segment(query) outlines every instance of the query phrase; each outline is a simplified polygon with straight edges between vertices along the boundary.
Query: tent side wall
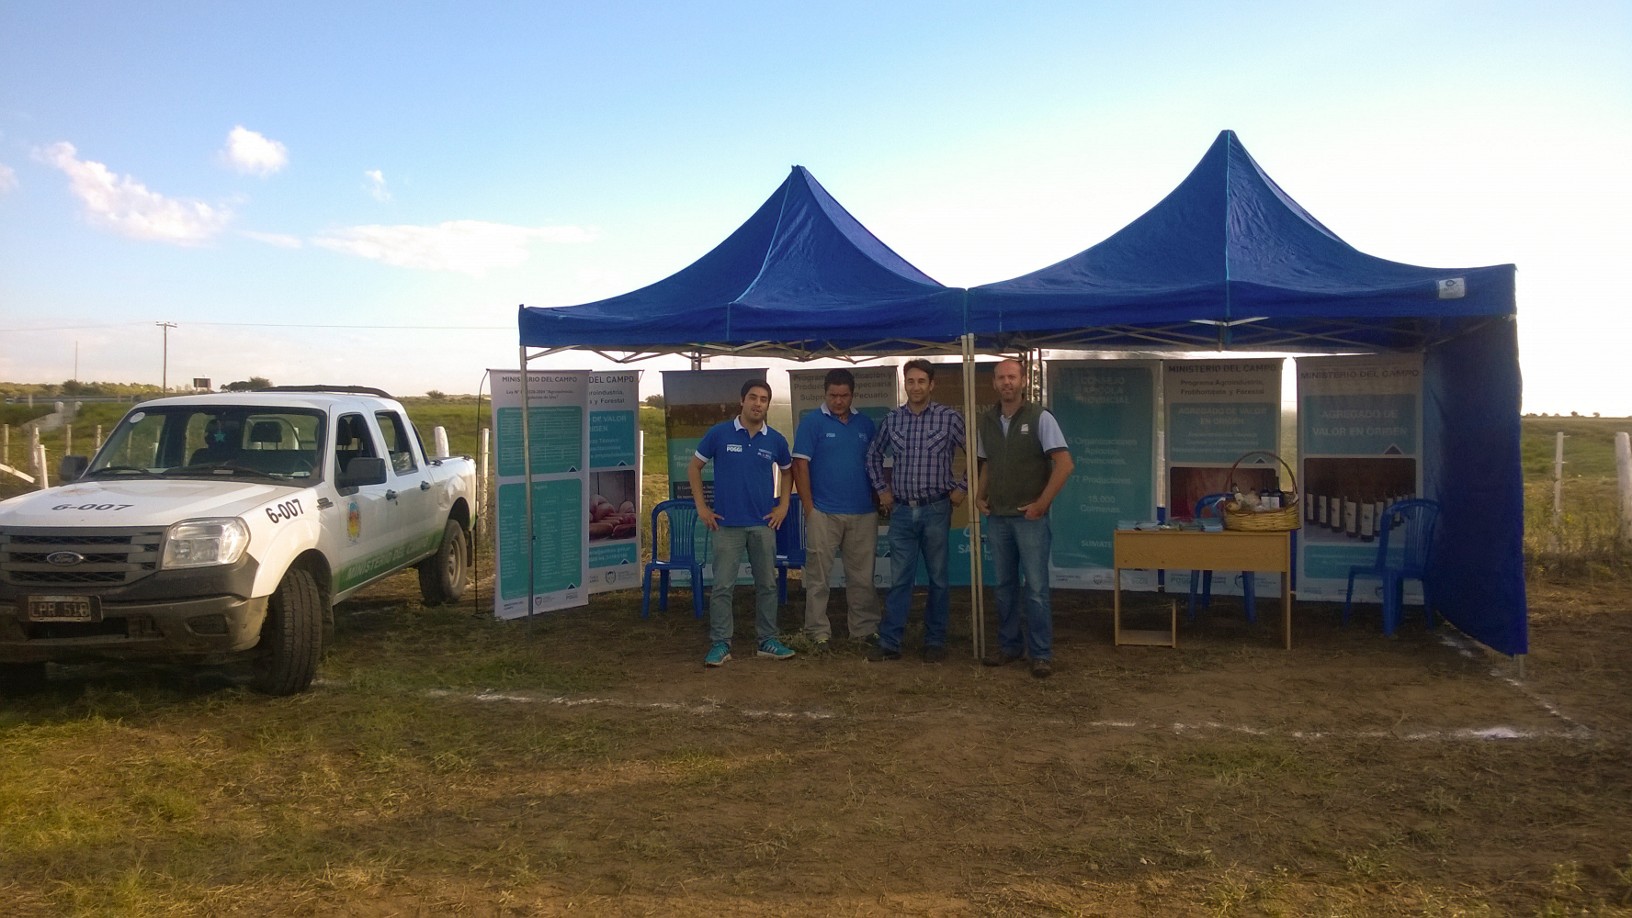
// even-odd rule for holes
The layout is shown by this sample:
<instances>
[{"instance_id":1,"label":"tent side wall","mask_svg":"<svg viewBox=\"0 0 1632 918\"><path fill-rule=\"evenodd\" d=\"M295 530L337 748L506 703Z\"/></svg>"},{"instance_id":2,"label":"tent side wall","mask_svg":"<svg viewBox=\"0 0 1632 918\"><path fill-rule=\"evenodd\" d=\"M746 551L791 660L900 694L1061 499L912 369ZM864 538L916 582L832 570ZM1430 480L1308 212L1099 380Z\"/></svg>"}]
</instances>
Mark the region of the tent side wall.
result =
<instances>
[{"instance_id":1,"label":"tent side wall","mask_svg":"<svg viewBox=\"0 0 1632 918\"><path fill-rule=\"evenodd\" d=\"M1429 349L1424 356L1424 430L1428 494L1441 502L1442 514L1435 545L1437 578L1433 586L1435 603L1451 623L1502 654L1527 654L1528 642L1523 546L1523 486L1520 450L1520 400L1522 388L1518 364L1516 321L1492 322Z\"/></svg>"}]
</instances>

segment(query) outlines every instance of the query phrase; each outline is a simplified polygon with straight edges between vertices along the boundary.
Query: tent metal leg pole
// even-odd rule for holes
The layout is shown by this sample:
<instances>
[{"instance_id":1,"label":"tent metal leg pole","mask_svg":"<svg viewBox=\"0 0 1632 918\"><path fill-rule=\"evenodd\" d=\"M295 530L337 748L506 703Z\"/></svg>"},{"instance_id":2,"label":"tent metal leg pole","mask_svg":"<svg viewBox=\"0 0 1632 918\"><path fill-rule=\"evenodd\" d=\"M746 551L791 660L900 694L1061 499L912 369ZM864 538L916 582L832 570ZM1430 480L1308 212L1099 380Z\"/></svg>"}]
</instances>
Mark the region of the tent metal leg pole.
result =
<instances>
[{"instance_id":1,"label":"tent metal leg pole","mask_svg":"<svg viewBox=\"0 0 1632 918\"><path fill-rule=\"evenodd\" d=\"M984 656L984 629L982 552L980 515L975 500L975 489L978 478L977 439L978 433L974 336L966 333L962 338L964 407L967 422L966 443L966 478L970 488L966 502L969 514L969 537L972 649L976 660Z\"/></svg>"},{"instance_id":2,"label":"tent metal leg pole","mask_svg":"<svg viewBox=\"0 0 1632 918\"><path fill-rule=\"evenodd\" d=\"M527 616L529 623L533 622L535 589L535 573L534 566L535 542L532 474L530 456L530 434L529 429L530 397L527 347L523 345L520 349L519 359L521 374L522 408L520 414L524 473L525 477L524 504L526 516ZM495 577L495 589L499 582Z\"/></svg>"}]
</instances>

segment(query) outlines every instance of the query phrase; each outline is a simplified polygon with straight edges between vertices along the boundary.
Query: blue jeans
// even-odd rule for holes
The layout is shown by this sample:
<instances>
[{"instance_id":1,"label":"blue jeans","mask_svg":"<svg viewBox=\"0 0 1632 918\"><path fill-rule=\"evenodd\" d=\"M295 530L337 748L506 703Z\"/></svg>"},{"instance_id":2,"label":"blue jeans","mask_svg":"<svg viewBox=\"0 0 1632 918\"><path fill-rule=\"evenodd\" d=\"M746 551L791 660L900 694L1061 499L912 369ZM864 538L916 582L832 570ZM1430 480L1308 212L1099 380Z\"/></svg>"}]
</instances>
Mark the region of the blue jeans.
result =
<instances>
[{"instance_id":1,"label":"blue jeans","mask_svg":"<svg viewBox=\"0 0 1632 918\"><path fill-rule=\"evenodd\" d=\"M758 641L778 636L778 604L777 600L775 531L767 525L747 527L721 527L712 534L714 582L710 592L710 638L711 642L730 641L734 632L733 596L741 558L746 551L752 569L756 604L756 628Z\"/></svg>"},{"instance_id":2,"label":"blue jeans","mask_svg":"<svg viewBox=\"0 0 1632 918\"><path fill-rule=\"evenodd\" d=\"M1047 516L1031 521L1022 516L989 516L986 531L994 561L995 587L1000 645L1004 654L1017 655L1024 651L1033 660L1052 660L1052 631L1049 578L1049 561L1051 549L1051 529Z\"/></svg>"},{"instance_id":3,"label":"blue jeans","mask_svg":"<svg viewBox=\"0 0 1632 918\"><path fill-rule=\"evenodd\" d=\"M924 647L943 647L946 642L950 601L948 573L948 536L951 513L951 499L944 498L926 506L910 507L898 502L892 509L888 530L892 583L886 598L885 611L879 630L879 647L899 652L907 621L920 553L924 559L929 581L924 620Z\"/></svg>"}]
</instances>

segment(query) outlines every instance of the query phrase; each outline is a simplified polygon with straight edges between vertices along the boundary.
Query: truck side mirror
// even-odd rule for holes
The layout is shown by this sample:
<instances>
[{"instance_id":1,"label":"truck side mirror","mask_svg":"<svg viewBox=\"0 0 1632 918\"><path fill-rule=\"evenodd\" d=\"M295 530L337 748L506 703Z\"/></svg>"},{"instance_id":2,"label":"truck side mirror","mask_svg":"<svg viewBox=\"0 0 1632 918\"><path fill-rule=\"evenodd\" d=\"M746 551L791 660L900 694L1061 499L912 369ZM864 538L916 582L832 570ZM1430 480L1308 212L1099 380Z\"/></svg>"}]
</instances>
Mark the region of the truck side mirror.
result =
<instances>
[{"instance_id":1,"label":"truck side mirror","mask_svg":"<svg viewBox=\"0 0 1632 918\"><path fill-rule=\"evenodd\" d=\"M383 484L386 480L386 466L385 459L380 457L356 457L349 460L344 469L336 479L336 488L354 488L367 485Z\"/></svg>"},{"instance_id":2,"label":"truck side mirror","mask_svg":"<svg viewBox=\"0 0 1632 918\"><path fill-rule=\"evenodd\" d=\"M78 479L84 475L89 463L89 458L85 456L69 455L61 457L59 468L59 479L61 483L67 483Z\"/></svg>"}]
</instances>

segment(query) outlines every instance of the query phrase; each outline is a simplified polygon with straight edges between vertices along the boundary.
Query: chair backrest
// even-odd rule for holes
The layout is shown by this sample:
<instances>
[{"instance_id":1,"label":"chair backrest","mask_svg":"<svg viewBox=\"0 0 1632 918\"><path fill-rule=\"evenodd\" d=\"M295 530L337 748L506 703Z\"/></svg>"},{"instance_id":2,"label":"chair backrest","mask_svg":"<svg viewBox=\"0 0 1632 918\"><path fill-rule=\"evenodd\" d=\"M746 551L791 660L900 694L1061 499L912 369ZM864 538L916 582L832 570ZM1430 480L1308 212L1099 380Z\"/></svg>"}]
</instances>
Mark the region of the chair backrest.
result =
<instances>
[{"instance_id":1,"label":"chair backrest","mask_svg":"<svg viewBox=\"0 0 1632 918\"><path fill-rule=\"evenodd\" d=\"M684 564L700 558L697 531L699 527L695 504L690 498L664 500L653 508L651 529L653 542L652 560ZM667 555L662 553L659 523L660 519L667 519Z\"/></svg>"},{"instance_id":2,"label":"chair backrest","mask_svg":"<svg viewBox=\"0 0 1632 918\"><path fill-rule=\"evenodd\" d=\"M249 439L252 444L271 444L276 445L281 443L283 436L282 427L275 421L256 421L251 425Z\"/></svg>"},{"instance_id":3,"label":"chair backrest","mask_svg":"<svg viewBox=\"0 0 1632 918\"><path fill-rule=\"evenodd\" d=\"M802 567L806 560L806 549L801 500L796 497L791 500L788 512L776 534L776 554L786 564Z\"/></svg>"},{"instance_id":4,"label":"chair backrest","mask_svg":"<svg viewBox=\"0 0 1632 918\"><path fill-rule=\"evenodd\" d=\"M1427 499L1411 499L1391 504L1384 513L1378 545L1378 567L1391 567L1419 575L1428 569L1440 508L1439 502Z\"/></svg>"},{"instance_id":5,"label":"chair backrest","mask_svg":"<svg viewBox=\"0 0 1632 918\"><path fill-rule=\"evenodd\" d=\"M1194 508L1193 519L1199 520L1205 518L1222 518L1222 503L1234 496L1228 493L1216 493L1204 496L1197 500Z\"/></svg>"}]
</instances>

